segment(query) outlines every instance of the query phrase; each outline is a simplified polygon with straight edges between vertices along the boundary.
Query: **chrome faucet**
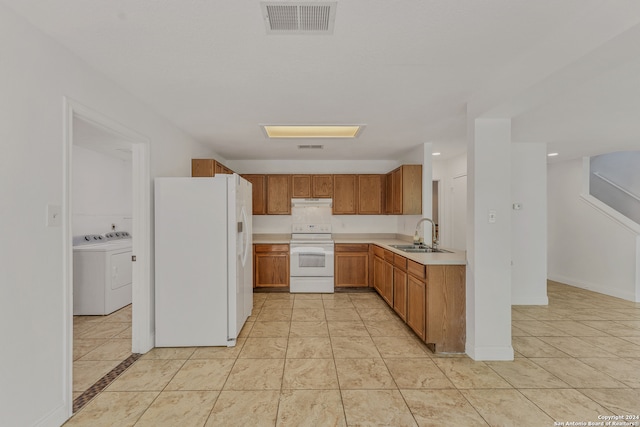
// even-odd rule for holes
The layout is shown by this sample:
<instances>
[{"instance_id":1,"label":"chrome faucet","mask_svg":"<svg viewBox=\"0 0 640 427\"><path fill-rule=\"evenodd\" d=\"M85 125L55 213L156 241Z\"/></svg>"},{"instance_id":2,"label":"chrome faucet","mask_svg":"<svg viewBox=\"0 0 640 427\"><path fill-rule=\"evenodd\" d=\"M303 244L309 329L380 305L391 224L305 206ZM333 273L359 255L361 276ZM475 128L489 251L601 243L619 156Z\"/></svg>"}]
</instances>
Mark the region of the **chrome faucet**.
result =
<instances>
[{"instance_id":1,"label":"chrome faucet","mask_svg":"<svg viewBox=\"0 0 640 427\"><path fill-rule=\"evenodd\" d=\"M416 226L415 234L419 234L419 228L422 222L427 221L431 222L432 228L432 243L431 248L433 249L437 249L439 243L436 237L436 228L435 224L433 220L429 218L423 218L418 221L418 222Z\"/></svg>"}]
</instances>

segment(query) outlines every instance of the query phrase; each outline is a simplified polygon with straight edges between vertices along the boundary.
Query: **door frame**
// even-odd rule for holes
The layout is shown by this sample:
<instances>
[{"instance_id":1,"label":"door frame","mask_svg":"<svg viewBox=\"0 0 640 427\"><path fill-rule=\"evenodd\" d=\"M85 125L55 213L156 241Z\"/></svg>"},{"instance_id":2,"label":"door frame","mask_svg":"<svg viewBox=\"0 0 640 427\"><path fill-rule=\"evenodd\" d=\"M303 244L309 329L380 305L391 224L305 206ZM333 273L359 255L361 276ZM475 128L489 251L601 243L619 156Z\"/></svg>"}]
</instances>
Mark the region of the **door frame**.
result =
<instances>
[{"instance_id":1,"label":"door frame","mask_svg":"<svg viewBox=\"0 0 640 427\"><path fill-rule=\"evenodd\" d=\"M152 300L151 273L151 196L149 156L149 139L133 130L74 100L63 96L63 169L62 215L63 253L63 312L64 323L63 340L64 344L63 391L64 400L68 409L68 417L72 416L73 334L73 280L72 209L73 124L75 119L80 119L115 135L131 144L132 152L132 217L132 253L136 258L133 268L132 302L134 308L132 312L132 353L147 353L154 345Z\"/></svg>"}]
</instances>

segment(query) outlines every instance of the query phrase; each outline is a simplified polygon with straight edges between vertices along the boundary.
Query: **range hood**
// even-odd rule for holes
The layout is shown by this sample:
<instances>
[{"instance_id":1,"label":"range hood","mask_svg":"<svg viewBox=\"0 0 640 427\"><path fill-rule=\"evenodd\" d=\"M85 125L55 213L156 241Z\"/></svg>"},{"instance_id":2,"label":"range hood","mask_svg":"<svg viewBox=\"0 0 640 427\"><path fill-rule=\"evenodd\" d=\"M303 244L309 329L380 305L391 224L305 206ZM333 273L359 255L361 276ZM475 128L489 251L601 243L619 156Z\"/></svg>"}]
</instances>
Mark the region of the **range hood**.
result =
<instances>
[{"instance_id":1,"label":"range hood","mask_svg":"<svg viewBox=\"0 0 640 427\"><path fill-rule=\"evenodd\" d=\"M329 208L332 207L332 199L328 198L292 198L291 201L291 207L325 207Z\"/></svg>"}]
</instances>

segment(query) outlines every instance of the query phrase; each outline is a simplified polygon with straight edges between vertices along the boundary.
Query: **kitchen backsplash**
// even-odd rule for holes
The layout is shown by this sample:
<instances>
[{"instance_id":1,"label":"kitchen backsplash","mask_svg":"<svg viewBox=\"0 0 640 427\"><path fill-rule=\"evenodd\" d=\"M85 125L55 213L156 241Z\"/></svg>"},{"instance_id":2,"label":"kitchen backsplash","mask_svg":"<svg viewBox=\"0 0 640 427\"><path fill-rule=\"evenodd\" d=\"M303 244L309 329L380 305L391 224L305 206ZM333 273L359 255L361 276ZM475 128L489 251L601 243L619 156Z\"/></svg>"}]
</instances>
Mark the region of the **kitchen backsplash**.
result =
<instances>
[{"instance_id":1,"label":"kitchen backsplash","mask_svg":"<svg viewBox=\"0 0 640 427\"><path fill-rule=\"evenodd\" d=\"M399 233L399 216L391 215L333 215L330 219L334 233ZM291 215L253 215L253 232L256 234L274 234L291 233L291 228L293 221Z\"/></svg>"}]
</instances>

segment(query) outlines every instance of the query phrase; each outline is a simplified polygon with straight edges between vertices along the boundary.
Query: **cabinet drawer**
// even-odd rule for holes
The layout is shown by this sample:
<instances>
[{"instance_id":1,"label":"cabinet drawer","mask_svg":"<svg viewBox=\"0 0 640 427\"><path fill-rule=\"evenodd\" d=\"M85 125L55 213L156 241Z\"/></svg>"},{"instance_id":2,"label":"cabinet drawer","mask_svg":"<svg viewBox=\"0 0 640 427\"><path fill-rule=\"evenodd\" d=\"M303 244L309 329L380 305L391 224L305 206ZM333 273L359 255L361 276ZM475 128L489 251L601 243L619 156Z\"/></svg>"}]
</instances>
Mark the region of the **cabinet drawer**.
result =
<instances>
[{"instance_id":1,"label":"cabinet drawer","mask_svg":"<svg viewBox=\"0 0 640 427\"><path fill-rule=\"evenodd\" d=\"M384 258L384 249L379 246L375 245L373 245L373 254L381 258Z\"/></svg>"},{"instance_id":2,"label":"cabinet drawer","mask_svg":"<svg viewBox=\"0 0 640 427\"><path fill-rule=\"evenodd\" d=\"M402 270L406 271L407 267L407 258L404 257L400 255L394 253L393 263L395 267L397 267L401 269Z\"/></svg>"},{"instance_id":3,"label":"cabinet drawer","mask_svg":"<svg viewBox=\"0 0 640 427\"><path fill-rule=\"evenodd\" d=\"M336 244L335 247L335 251L338 252L368 252L368 244Z\"/></svg>"},{"instance_id":4,"label":"cabinet drawer","mask_svg":"<svg viewBox=\"0 0 640 427\"><path fill-rule=\"evenodd\" d=\"M385 261L390 262L388 263L393 263L395 253L394 255L394 253L390 251L385 249L384 252L384 257Z\"/></svg>"},{"instance_id":5,"label":"cabinet drawer","mask_svg":"<svg viewBox=\"0 0 640 427\"><path fill-rule=\"evenodd\" d=\"M255 251L259 253L262 252L289 252L289 245L287 244L255 244L254 247Z\"/></svg>"},{"instance_id":6,"label":"cabinet drawer","mask_svg":"<svg viewBox=\"0 0 640 427\"><path fill-rule=\"evenodd\" d=\"M426 266L411 260L407 260L408 264L407 265L407 269L408 273L418 278L422 279L426 279L426 270L425 268Z\"/></svg>"}]
</instances>

